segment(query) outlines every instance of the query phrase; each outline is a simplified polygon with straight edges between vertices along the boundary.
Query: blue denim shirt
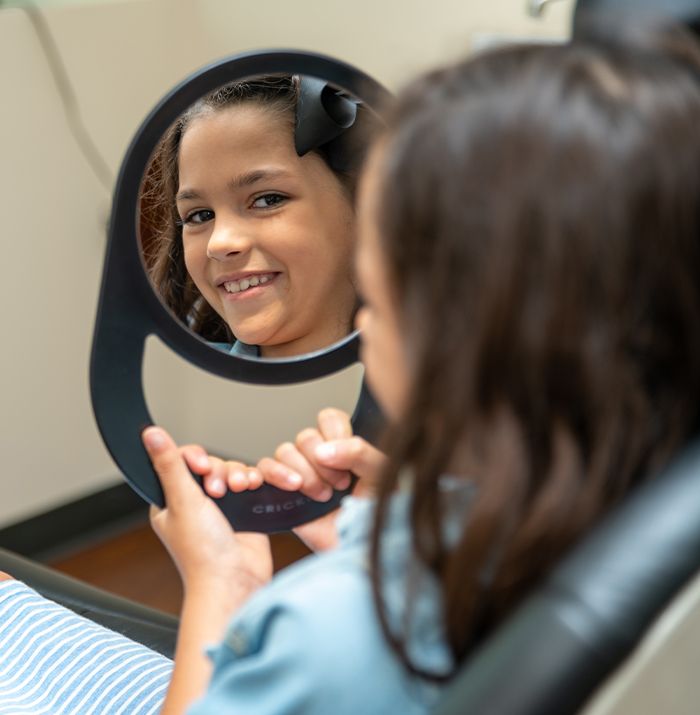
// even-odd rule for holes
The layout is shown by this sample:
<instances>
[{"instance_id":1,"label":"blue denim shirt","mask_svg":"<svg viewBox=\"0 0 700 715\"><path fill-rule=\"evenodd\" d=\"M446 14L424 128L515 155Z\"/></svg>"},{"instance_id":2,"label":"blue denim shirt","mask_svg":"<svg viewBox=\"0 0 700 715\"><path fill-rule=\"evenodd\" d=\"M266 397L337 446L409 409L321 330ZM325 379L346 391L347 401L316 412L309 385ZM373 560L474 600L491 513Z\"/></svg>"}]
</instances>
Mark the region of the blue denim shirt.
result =
<instances>
[{"instance_id":1,"label":"blue denim shirt","mask_svg":"<svg viewBox=\"0 0 700 715\"><path fill-rule=\"evenodd\" d=\"M209 345L224 352L237 356L252 357L260 357L260 348L256 345L250 345L234 339L233 343L210 342Z\"/></svg>"},{"instance_id":2,"label":"blue denim shirt","mask_svg":"<svg viewBox=\"0 0 700 715\"><path fill-rule=\"evenodd\" d=\"M384 638L376 614L371 589L368 561L368 540L372 519L373 501L348 497L343 503L338 520L339 546L334 550L302 560L279 574L241 609L227 629L223 642L211 652L215 668L207 694L191 710L190 715L212 715L221 713L327 715L400 713L404 715L426 713L435 705L440 688L408 674ZM444 638L437 584L411 555L408 521L409 493L403 492L394 496L382 542L382 562L386 608L394 631L403 623L408 583L414 591L407 644L409 654L418 666L436 672L449 672L453 663ZM461 515L465 514L471 492L462 481L447 484L449 509Z\"/></svg>"}]
</instances>

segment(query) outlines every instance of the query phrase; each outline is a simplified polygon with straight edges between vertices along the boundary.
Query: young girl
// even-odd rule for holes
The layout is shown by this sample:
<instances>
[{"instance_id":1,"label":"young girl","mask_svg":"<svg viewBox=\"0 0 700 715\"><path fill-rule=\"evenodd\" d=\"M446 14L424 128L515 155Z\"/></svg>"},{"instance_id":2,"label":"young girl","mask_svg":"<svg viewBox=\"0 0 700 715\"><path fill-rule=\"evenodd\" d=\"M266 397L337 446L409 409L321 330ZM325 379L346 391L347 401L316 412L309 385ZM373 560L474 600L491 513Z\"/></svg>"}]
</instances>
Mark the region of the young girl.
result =
<instances>
[{"instance_id":1,"label":"young girl","mask_svg":"<svg viewBox=\"0 0 700 715\"><path fill-rule=\"evenodd\" d=\"M174 671L163 713L426 713L434 706L444 682L580 537L639 482L657 472L697 427L700 391L700 290L696 280L700 266L700 93L698 48L681 39L676 50L597 44L506 49L433 73L404 92L383 139L372 155L360 191L358 275L365 306L359 315L367 377L390 421L386 463L362 441L349 436L341 414L323 413L313 450L296 443L289 455L309 469L351 469L375 488L376 498L347 498L337 519L318 526L337 534L338 546L287 569L271 581L269 545L265 536L234 533L213 503L193 482L176 445L160 427L147 428L142 437L165 489L167 508L153 511L152 523L175 559L185 583L185 600ZM209 663L203 648L223 636Z\"/></svg>"},{"instance_id":2,"label":"young girl","mask_svg":"<svg viewBox=\"0 0 700 715\"><path fill-rule=\"evenodd\" d=\"M235 338L235 353L273 357L294 355L326 347L351 331L356 299L351 266L354 237L353 199L357 168L362 160L363 144L358 139L360 129L367 129L366 110L359 110L355 125L330 141L319 135L317 147L298 155L295 139L300 123L313 124L314 116L299 116L297 110L305 77L265 77L226 86L202 98L176 122L159 144L142 188L141 238L147 264L155 288L176 316L208 340L229 343Z\"/></svg>"}]
</instances>

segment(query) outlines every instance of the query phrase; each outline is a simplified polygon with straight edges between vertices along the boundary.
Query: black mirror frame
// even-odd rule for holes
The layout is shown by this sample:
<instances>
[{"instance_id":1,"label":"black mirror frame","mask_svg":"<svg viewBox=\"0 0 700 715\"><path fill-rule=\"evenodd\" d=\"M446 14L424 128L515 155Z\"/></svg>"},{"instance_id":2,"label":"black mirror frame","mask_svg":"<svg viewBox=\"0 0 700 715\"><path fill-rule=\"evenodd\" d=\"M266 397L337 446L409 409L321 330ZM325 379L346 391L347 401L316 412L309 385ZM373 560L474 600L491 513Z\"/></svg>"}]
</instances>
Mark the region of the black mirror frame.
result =
<instances>
[{"instance_id":1,"label":"black mirror frame","mask_svg":"<svg viewBox=\"0 0 700 715\"><path fill-rule=\"evenodd\" d=\"M141 433L152 421L145 402L142 375L145 341L149 335L156 335L176 353L198 367L229 380L258 384L289 384L316 379L338 371L358 361L359 336L356 332L326 349L294 358L269 360L230 355L209 346L180 323L159 300L145 272L139 244L137 220L141 182L151 156L161 137L182 112L205 94L225 84L261 74L300 74L318 77L344 89L378 112L390 102L391 94L375 80L354 67L324 55L296 50L274 50L244 53L220 61L199 70L169 92L142 123L125 155L115 188L107 248L92 345L90 383L93 410L103 441L128 482L146 501L163 506L162 489L139 439ZM256 491L228 495L217 501L236 529L267 532L283 531L321 516L336 507L346 492L336 492L330 502L320 503L265 485Z\"/></svg>"}]
</instances>

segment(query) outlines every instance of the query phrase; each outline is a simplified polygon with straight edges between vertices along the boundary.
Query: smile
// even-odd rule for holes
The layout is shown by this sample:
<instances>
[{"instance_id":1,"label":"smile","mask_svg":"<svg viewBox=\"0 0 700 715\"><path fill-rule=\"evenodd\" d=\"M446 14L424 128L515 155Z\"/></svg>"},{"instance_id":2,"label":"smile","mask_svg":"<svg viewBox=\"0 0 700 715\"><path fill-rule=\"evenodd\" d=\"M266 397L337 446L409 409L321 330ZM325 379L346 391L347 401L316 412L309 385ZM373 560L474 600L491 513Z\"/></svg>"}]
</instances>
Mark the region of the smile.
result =
<instances>
[{"instance_id":1,"label":"smile","mask_svg":"<svg viewBox=\"0 0 700 715\"><path fill-rule=\"evenodd\" d=\"M266 273L264 274L249 275L239 280L226 281L221 284L227 293L235 293L244 292L252 288L266 284L273 280L277 274L275 273Z\"/></svg>"}]
</instances>

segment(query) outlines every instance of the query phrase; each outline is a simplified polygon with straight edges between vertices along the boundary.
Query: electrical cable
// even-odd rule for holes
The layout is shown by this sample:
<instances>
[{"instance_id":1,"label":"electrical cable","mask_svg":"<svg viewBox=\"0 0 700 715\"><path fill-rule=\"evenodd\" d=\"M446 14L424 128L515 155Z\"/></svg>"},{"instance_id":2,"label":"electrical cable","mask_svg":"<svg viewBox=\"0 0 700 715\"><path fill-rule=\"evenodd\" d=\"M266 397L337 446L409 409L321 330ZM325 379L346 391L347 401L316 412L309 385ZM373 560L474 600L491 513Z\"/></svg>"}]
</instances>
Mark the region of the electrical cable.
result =
<instances>
[{"instance_id":1,"label":"electrical cable","mask_svg":"<svg viewBox=\"0 0 700 715\"><path fill-rule=\"evenodd\" d=\"M71 133L90 168L104 189L111 194L114 178L112 172L86 127L81 115L76 93L57 45L45 16L41 9L32 1L11 6L23 11L31 23L53 77ZM9 8L9 6L0 0L0 7Z\"/></svg>"}]
</instances>

